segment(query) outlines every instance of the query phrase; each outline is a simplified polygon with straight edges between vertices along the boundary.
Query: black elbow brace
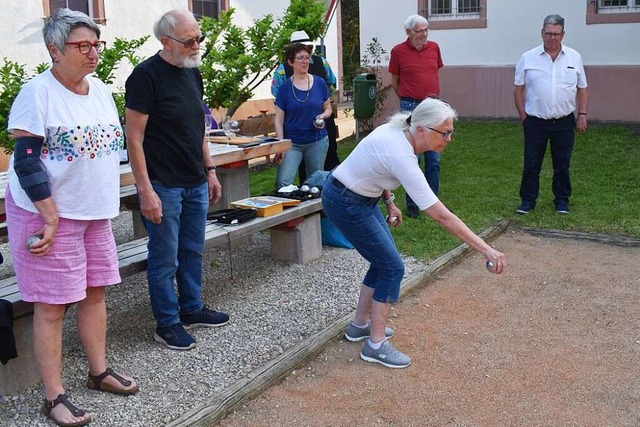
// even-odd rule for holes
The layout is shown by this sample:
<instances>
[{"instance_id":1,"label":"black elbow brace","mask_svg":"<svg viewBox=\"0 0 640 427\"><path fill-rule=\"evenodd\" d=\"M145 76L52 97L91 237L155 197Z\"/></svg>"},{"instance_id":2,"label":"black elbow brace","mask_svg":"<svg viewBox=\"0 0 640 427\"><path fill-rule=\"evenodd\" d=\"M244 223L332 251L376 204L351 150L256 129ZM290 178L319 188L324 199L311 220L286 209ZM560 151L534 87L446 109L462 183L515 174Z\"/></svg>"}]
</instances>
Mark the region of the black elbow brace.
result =
<instances>
[{"instance_id":1,"label":"black elbow brace","mask_svg":"<svg viewBox=\"0 0 640 427\"><path fill-rule=\"evenodd\" d=\"M48 182L48 176L44 166L40 159L40 155L43 143L43 138L37 137L18 137L15 142L14 157L14 169L18 177L21 186L27 195L33 202L45 199L51 196L51 192Z\"/></svg>"}]
</instances>

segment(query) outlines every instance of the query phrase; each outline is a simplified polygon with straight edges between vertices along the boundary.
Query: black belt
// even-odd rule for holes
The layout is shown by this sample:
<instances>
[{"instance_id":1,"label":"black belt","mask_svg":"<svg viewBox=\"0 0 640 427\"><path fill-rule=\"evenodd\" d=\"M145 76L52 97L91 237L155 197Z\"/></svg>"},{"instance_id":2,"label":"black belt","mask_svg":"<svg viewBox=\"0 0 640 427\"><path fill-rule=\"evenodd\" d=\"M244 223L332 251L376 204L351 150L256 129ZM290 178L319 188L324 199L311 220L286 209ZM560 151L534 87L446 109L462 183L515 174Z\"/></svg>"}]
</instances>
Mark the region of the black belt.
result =
<instances>
[{"instance_id":1,"label":"black belt","mask_svg":"<svg viewBox=\"0 0 640 427\"><path fill-rule=\"evenodd\" d=\"M330 179L331 184L339 190L345 190L340 193L343 194L348 194L350 198L354 198L368 204L375 204L379 201L379 197L372 197L364 196L354 192L349 189L334 176L331 173L327 178L328 182Z\"/></svg>"},{"instance_id":2,"label":"black belt","mask_svg":"<svg viewBox=\"0 0 640 427\"><path fill-rule=\"evenodd\" d=\"M331 175L332 179L332 182L335 187L341 189L346 189L346 186L338 180L335 176Z\"/></svg>"},{"instance_id":3,"label":"black belt","mask_svg":"<svg viewBox=\"0 0 640 427\"><path fill-rule=\"evenodd\" d=\"M562 120L566 119L570 117L575 117L573 113L571 113L567 115L562 117L556 118L552 118L546 119L531 115L527 114L528 117L538 120L543 121L548 121L553 122Z\"/></svg>"}]
</instances>

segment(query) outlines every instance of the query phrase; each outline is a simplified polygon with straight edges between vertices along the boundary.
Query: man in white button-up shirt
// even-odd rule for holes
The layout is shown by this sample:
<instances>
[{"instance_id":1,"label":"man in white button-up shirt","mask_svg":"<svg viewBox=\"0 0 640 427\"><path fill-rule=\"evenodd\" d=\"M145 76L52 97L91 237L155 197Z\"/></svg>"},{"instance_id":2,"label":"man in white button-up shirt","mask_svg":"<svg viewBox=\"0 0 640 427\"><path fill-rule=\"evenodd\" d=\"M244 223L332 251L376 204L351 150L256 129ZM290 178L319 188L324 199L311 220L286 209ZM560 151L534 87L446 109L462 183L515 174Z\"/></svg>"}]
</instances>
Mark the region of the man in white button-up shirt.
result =
<instances>
[{"instance_id":1,"label":"man in white button-up shirt","mask_svg":"<svg viewBox=\"0 0 640 427\"><path fill-rule=\"evenodd\" d=\"M520 191L521 203L516 212L520 214L526 214L534 208L539 191L539 177L548 141L550 142L554 173L552 187L555 198L554 202L557 213L569 214L569 199L571 195L571 188L569 166L575 138L575 129L583 133L587 128L587 83L581 56L578 52L562 44L564 33L564 19L558 15L549 15L544 20L541 33L543 44L524 53L516 64L514 98L516 107L524 129L524 163Z\"/></svg>"}]
</instances>

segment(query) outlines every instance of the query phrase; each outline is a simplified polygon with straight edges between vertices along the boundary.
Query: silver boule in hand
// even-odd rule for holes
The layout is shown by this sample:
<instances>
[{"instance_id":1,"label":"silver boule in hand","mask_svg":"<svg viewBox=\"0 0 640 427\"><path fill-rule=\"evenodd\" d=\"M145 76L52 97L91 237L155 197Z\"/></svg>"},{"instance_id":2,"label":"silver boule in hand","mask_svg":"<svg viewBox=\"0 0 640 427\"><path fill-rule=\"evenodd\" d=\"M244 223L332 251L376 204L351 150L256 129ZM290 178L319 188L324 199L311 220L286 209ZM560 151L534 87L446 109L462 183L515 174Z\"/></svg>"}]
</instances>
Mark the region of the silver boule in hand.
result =
<instances>
[{"instance_id":1,"label":"silver boule in hand","mask_svg":"<svg viewBox=\"0 0 640 427\"><path fill-rule=\"evenodd\" d=\"M39 241L44 237L42 234L35 234L37 235L32 235L27 238L26 242L26 246L27 250L30 250L32 245L33 245Z\"/></svg>"},{"instance_id":2,"label":"silver boule in hand","mask_svg":"<svg viewBox=\"0 0 640 427\"><path fill-rule=\"evenodd\" d=\"M486 263L486 267L489 272L494 273L495 273L495 266L493 262L488 260Z\"/></svg>"},{"instance_id":3,"label":"silver boule in hand","mask_svg":"<svg viewBox=\"0 0 640 427\"><path fill-rule=\"evenodd\" d=\"M316 117L316 118L314 121L314 126L319 129L320 129L324 128L325 124L325 122L324 118L320 117Z\"/></svg>"}]
</instances>

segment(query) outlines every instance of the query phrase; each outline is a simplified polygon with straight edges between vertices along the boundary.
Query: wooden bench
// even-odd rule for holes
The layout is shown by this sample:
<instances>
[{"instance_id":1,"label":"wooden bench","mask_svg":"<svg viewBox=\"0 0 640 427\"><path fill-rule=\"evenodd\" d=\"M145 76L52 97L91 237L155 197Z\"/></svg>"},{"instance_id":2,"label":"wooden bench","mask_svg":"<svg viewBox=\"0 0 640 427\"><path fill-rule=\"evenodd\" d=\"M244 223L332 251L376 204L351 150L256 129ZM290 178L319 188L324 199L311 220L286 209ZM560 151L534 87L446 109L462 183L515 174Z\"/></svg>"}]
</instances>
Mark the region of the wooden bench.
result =
<instances>
[{"instance_id":1,"label":"wooden bench","mask_svg":"<svg viewBox=\"0 0 640 427\"><path fill-rule=\"evenodd\" d=\"M219 225L214 223L206 225L205 239L207 247L222 246L241 241L257 231L270 230L271 236L271 253L274 259L299 263L305 263L322 256L320 222L321 200L315 199L287 209L280 213L268 217L260 218L238 225ZM14 331L18 347L19 357L10 361L6 366L0 366L0 394L13 394L39 381L31 346L33 304L22 301L14 276L0 281L0 298L12 302L14 310ZM290 148L290 141L285 140L245 149L230 147L211 145L212 158L218 167L218 175L223 188L223 199L210 209L225 209L233 201L249 197L249 179L248 160L259 157L285 151ZM118 245L118 254L120 273L123 278L145 270L147 259L147 238L138 211L132 210L135 240ZM121 171L121 183L120 194L123 204L136 200L137 196L129 166L122 166ZM0 173L0 215L4 215L4 192L8 175Z\"/></svg>"},{"instance_id":2,"label":"wooden bench","mask_svg":"<svg viewBox=\"0 0 640 427\"><path fill-rule=\"evenodd\" d=\"M282 212L266 217L258 217L248 222L236 225L226 225L214 223L207 223L205 231L206 247L224 246L262 230L271 230L271 254L274 259L297 263L306 263L318 258L322 255L320 216L322 204L320 199L312 199L294 207L287 208ZM17 285L15 276L0 281L0 297L13 303L14 311L14 333L16 337L19 357L10 361L6 366L0 366L0 395L15 394L39 381L39 375L35 365L31 346L32 338L32 320L33 304L22 301ZM144 237L118 245L118 254L120 275L124 278L145 270L147 263L147 246L148 238Z\"/></svg>"}]
</instances>

